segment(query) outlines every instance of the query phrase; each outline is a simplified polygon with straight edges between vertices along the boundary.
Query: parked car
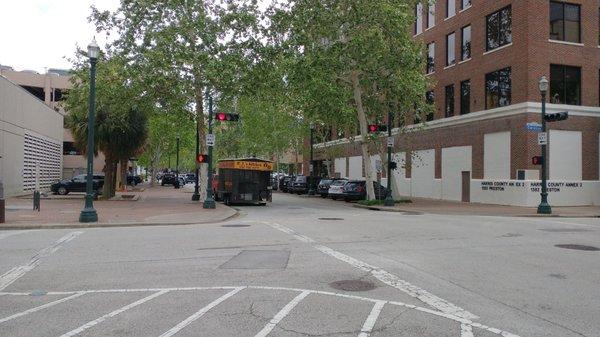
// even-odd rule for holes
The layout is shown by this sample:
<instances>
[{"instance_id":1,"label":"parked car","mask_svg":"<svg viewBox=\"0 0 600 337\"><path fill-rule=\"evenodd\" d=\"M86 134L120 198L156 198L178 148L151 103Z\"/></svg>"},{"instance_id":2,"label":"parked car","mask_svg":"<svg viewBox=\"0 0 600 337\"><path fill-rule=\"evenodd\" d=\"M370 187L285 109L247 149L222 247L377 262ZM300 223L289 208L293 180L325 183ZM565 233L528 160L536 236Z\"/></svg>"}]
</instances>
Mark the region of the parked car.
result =
<instances>
[{"instance_id":1,"label":"parked car","mask_svg":"<svg viewBox=\"0 0 600 337\"><path fill-rule=\"evenodd\" d=\"M291 176L291 177L287 184L285 185L287 186L286 191L288 193L294 193L293 188L295 181L297 177L298 176Z\"/></svg>"},{"instance_id":2,"label":"parked car","mask_svg":"<svg viewBox=\"0 0 600 337\"><path fill-rule=\"evenodd\" d=\"M291 179L291 176L283 176L279 181L279 189L283 192L288 192L288 184Z\"/></svg>"},{"instance_id":3,"label":"parked car","mask_svg":"<svg viewBox=\"0 0 600 337\"><path fill-rule=\"evenodd\" d=\"M69 180L63 180L55 183L51 185L50 189L53 194L65 195L72 192L86 192L87 174L81 174L76 176ZM100 194L104 184L104 175L93 175L93 190L96 194Z\"/></svg>"},{"instance_id":4,"label":"parked car","mask_svg":"<svg viewBox=\"0 0 600 337\"><path fill-rule=\"evenodd\" d=\"M332 182L331 183L328 192L328 196L335 200L343 198L343 186L349 181L346 179L337 179Z\"/></svg>"},{"instance_id":5,"label":"parked car","mask_svg":"<svg viewBox=\"0 0 600 337\"><path fill-rule=\"evenodd\" d=\"M342 188L343 194L343 199L346 201L362 200L366 199L367 194L366 187L366 181L362 180L351 180L346 183ZM375 193L375 198L378 200L384 200L387 194L387 189L381 185L377 182L373 182Z\"/></svg>"},{"instance_id":6,"label":"parked car","mask_svg":"<svg viewBox=\"0 0 600 337\"><path fill-rule=\"evenodd\" d=\"M308 182L308 177L301 175L297 176L296 176L291 188L292 192L298 194L298 195L305 194L307 193L309 189Z\"/></svg>"},{"instance_id":7,"label":"parked car","mask_svg":"<svg viewBox=\"0 0 600 337\"><path fill-rule=\"evenodd\" d=\"M328 196L328 192L331 184L335 179L329 178L322 178L318 184L317 187L317 194L319 194L322 198L326 198Z\"/></svg>"},{"instance_id":8,"label":"parked car","mask_svg":"<svg viewBox=\"0 0 600 337\"><path fill-rule=\"evenodd\" d=\"M188 173L187 175L186 173L185 182L188 183L195 183L196 175L193 173Z\"/></svg>"},{"instance_id":9,"label":"parked car","mask_svg":"<svg viewBox=\"0 0 600 337\"><path fill-rule=\"evenodd\" d=\"M178 180L179 186L183 186L185 185L185 181L183 177L179 176L180 177L177 176L173 173L165 173L162 178L161 182L161 186L167 185L171 185L175 186Z\"/></svg>"},{"instance_id":10,"label":"parked car","mask_svg":"<svg viewBox=\"0 0 600 337\"><path fill-rule=\"evenodd\" d=\"M142 178L141 177L136 175L137 176L129 175L128 173L127 178L127 183L128 185L132 185L134 186L143 182Z\"/></svg>"}]
</instances>

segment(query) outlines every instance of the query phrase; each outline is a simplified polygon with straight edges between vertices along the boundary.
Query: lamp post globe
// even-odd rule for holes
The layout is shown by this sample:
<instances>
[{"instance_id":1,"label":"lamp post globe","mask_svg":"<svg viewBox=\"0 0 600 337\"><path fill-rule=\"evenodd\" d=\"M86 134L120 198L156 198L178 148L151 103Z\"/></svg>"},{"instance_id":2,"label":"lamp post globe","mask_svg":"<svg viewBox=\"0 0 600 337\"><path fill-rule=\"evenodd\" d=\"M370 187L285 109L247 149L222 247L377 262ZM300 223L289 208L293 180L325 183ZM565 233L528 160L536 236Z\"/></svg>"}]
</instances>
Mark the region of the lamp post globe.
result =
<instances>
[{"instance_id":1,"label":"lamp post globe","mask_svg":"<svg viewBox=\"0 0 600 337\"><path fill-rule=\"evenodd\" d=\"M545 76L542 76L539 81L539 89L541 94L546 94L548 90L549 86L549 82Z\"/></svg>"},{"instance_id":2,"label":"lamp post globe","mask_svg":"<svg viewBox=\"0 0 600 337\"><path fill-rule=\"evenodd\" d=\"M89 98L88 121L87 159L86 191L85 204L83 210L81 211L79 221L83 223L98 222L98 216L96 211L93 206L93 200L95 196L94 188L93 173L94 144L95 110L95 89L96 67L97 61L100 53L100 49L97 44L95 38L94 38L88 46L88 56L90 60L90 91Z\"/></svg>"},{"instance_id":3,"label":"lamp post globe","mask_svg":"<svg viewBox=\"0 0 600 337\"><path fill-rule=\"evenodd\" d=\"M548 167L547 162L547 145L541 145L541 166L542 164L541 173L541 201L538 207L537 212L539 214L551 214L552 212L550 204L548 203L547 180ZM541 96L541 112L542 132L546 134L546 117L545 119L546 111L546 95L549 87L549 83L546 77L542 76L539 81L539 88Z\"/></svg>"}]
</instances>

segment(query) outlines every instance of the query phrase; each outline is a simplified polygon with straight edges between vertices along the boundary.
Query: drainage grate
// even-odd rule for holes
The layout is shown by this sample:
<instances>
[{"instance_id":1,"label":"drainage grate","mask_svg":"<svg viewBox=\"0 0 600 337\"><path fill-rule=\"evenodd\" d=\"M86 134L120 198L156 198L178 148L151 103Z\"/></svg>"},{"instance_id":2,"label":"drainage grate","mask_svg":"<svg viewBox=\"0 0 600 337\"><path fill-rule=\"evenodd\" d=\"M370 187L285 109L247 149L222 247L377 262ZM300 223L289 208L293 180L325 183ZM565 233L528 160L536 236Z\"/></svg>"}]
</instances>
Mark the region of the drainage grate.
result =
<instances>
[{"instance_id":1,"label":"drainage grate","mask_svg":"<svg viewBox=\"0 0 600 337\"><path fill-rule=\"evenodd\" d=\"M227 225L223 225L220 227L233 228L249 227L252 225L242 224L231 224Z\"/></svg>"},{"instance_id":2,"label":"drainage grate","mask_svg":"<svg viewBox=\"0 0 600 337\"><path fill-rule=\"evenodd\" d=\"M558 244L554 246L556 247L566 249L578 250L587 251L600 251L600 248L592 246L583 245L573 244Z\"/></svg>"},{"instance_id":3,"label":"drainage grate","mask_svg":"<svg viewBox=\"0 0 600 337\"><path fill-rule=\"evenodd\" d=\"M322 218L318 218L318 220L333 221L341 221L345 219L342 218L328 217L324 217Z\"/></svg>"},{"instance_id":4,"label":"drainage grate","mask_svg":"<svg viewBox=\"0 0 600 337\"><path fill-rule=\"evenodd\" d=\"M346 291L367 291L375 289L375 283L359 280L342 280L340 281L336 281L329 284L329 286L335 289Z\"/></svg>"}]
</instances>

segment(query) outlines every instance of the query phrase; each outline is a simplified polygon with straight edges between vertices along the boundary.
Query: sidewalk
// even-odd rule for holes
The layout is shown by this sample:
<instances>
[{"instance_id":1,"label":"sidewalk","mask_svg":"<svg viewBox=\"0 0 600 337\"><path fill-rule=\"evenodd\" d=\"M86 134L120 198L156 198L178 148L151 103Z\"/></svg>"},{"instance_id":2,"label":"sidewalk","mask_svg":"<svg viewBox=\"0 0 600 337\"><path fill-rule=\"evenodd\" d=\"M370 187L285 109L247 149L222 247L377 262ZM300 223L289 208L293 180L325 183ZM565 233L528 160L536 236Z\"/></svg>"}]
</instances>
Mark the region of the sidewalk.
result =
<instances>
[{"instance_id":1,"label":"sidewalk","mask_svg":"<svg viewBox=\"0 0 600 337\"><path fill-rule=\"evenodd\" d=\"M137 196L137 200L106 201L102 200L94 201L94 207L98 213L99 221L95 223L85 224L78 221L80 212L84 205L84 194L69 194L67 198L51 198L41 200L41 212L32 211L32 199L26 198L11 198L6 201L6 224L0 224L0 229L25 229L58 228L112 227L133 226L172 225L211 223L224 221L237 215L237 210L217 203L217 209L211 210L202 209L202 202L191 202L190 184L184 188L176 190L171 186L156 186L152 188L146 185L144 190L122 193Z\"/></svg>"},{"instance_id":2,"label":"sidewalk","mask_svg":"<svg viewBox=\"0 0 600 337\"><path fill-rule=\"evenodd\" d=\"M493 216L522 217L555 217L578 218L595 218L600 217L600 206L560 207L552 207L552 215L541 215L537 214L537 208L531 207L508 206L487 204L467 203L417 198L411 198L412 203L405 203L397 204L393 207L377 206L366 206L354 203L354 207L381 211L412 213L446 214L449 215L470 215Z\"/></svg>"}]
</instances>

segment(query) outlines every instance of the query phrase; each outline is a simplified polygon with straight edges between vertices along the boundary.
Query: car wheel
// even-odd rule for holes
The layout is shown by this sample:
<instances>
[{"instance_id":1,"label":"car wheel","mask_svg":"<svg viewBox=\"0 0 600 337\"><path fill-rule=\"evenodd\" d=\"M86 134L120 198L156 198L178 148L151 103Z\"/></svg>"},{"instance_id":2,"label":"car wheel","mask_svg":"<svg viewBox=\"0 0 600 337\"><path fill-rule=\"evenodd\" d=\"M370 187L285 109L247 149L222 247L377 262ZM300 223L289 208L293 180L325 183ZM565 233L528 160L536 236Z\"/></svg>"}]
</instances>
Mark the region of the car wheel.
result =
<instances>
[{"instance_id":1,"label":"car wheel","mask_svg":"<svg viewBox=\"0 0 600 337\"><path fill-rule=\"evenodd\" d=\"M59 187L57 192L58 192L59 195L64 195L68 194L68 189L67 191L66 187L62 186L60 187Z\"/></svg>"},{"instance_id":2,"label":"car wheel","mask_svg":"<svg viewBox=\"0 0 600 337\"><path fill-rule=\"evenodd\" d=\"M321 194L321 198L325 198L328 196L325 194Z\"/></svg>"}]
</instances>

